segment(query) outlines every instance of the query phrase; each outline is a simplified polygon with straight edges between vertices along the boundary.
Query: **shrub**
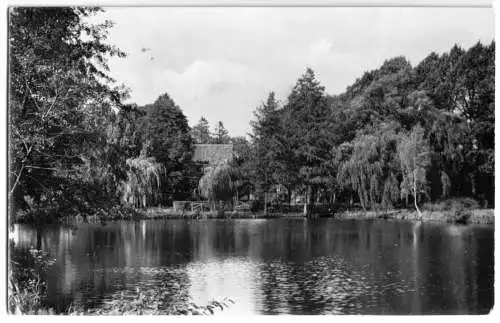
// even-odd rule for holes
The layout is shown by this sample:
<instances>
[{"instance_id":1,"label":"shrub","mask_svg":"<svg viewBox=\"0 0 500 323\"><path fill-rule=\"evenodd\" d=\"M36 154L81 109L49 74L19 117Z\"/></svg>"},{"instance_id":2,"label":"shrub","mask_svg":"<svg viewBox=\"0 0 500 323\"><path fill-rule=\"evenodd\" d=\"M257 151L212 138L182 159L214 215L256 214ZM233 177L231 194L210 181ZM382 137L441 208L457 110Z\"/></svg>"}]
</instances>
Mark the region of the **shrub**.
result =
<instances>
[{"instance_id":1,"label":"shrub","mask_svg":"<svg viewBox=\"0 0 500 323\"><path fill-rule=\"evenodd\" d=\"M250 203L250 211L255 213L256 212L263 209L263 203L261 203L261 201L256 200L252 200Z\"/></svg>"},{"instance_id":2,"label":"shrub","mask_svg":"<svg viewBox=\"0 0 500 323\"><path fill-rule=\"evenodd\" d=\"M467 224L472 214L471 209L477 209L479 206L478 202L471 198L456 198L454 199L447 200L445 205L447 211L444 213L447 217L447 221L450 222L463 224Z\"/></svg>"},{"instance_id":3,"label":"shrub","mask_svg":"<svg viewBox=\"0 0 500 323\"><path fill-rule=\"evenodd\" d=\"M428 203L424 204L423 209L430 212L434 212L441 213L443 217L446 222L454 223L458 223L465 224L470 222L473 215L473 209L475 213L479 207L479 203L475 199L468 197L462 197L460 198L451 198L443 200L433 203Z\"/></svg>"},{"instance_id":4,"label":"shrub","mask_svg":"<svg viewBox=\"0 0 500 323\"><path fill-rule=\"evenodd\" d=\"M9 262L8 275L8 312L12 314L52 314L52 310L43 308L42 301L46 294L46 283L43 277L46 271L55 261L44 252L40 250L30 249L28 253L13 255Z\"/></svg>"},{"instance_id":5,"label":"shrub","mask_svg":"<svg viewBox=\"0 0 500 323\"><path fill-rule=\"evenodd\" d=\"M449 211L464 210L479 209L479 203L475 199L468 197L464 197L462 198L452 198L439 201L432 203L428 203L424 204L423 209L429 211L433 211L442 212Z\"/></svg>"}]
</instances>

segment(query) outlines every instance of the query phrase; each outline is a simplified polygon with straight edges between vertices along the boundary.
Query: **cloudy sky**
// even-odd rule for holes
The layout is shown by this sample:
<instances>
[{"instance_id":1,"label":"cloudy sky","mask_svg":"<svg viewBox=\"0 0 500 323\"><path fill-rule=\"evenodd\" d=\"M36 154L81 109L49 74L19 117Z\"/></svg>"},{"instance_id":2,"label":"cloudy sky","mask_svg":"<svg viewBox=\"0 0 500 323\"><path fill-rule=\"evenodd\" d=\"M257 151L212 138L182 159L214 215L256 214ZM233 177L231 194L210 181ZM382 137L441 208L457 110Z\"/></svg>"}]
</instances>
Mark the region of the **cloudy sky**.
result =
<instances>
[{"instance_id":1,"label":"cloudy sky","mask_svg":"<svg viewBox=\"0 0 500 323\"><path fill-rule=\"evenodd\" d=\"M131 101L141 105L151 103L161 94L167 92L183 110L192 126L204 115L213 124L221 119L232 135L244 135L250 131L249 122L252 118L252 111L266 98L268 91L275 91L279 99L284 101L295 82L307 67L311 67L330 95L340 93L365 71L379 67L388 58L404 54L414 66L432 51L440 53L448 51L455 42L467 49L478 41L489 43L493 39L494 29L493 9L467 8L242 8L157 8L145 7L123 8L107 8L103 17L116 22L109 36L109 41L130 54L126 59L113 59L110 63L112 75L131 89Z\"/></svg>"}]
</instances>

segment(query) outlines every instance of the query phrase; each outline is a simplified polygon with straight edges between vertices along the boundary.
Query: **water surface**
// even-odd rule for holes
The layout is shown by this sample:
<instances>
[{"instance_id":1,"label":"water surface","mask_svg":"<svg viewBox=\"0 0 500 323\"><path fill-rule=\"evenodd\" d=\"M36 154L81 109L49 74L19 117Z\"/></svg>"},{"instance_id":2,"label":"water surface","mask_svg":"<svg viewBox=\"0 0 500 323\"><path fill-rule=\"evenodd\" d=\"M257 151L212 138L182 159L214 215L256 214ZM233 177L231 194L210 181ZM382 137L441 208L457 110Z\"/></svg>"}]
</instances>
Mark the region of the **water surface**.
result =
<instances>
[{"instance_id":1,"label":"water surface","mask_svg":"<svg viewBox=\"0 0 500 323\"><path fill-rule=\"evenodd\" d=\"M466 226L398 221L384 221L277 219L269 220L249 219L245 220L152 220L98 224L81 224L71 227L55 227L38 230L25 225L15 225L10 233L18 251L29 246L40 247L57 260L48 273L49 304L61 307L71 302L92 308L120 297L134 296L138 289L160 289L169 291L169 302L183 301L189 298L201 304L228 296L237 303L223 314L485 314L493 307L493 263L494 233L493 226L470 225Z\"/></svg>"}]
</instances>

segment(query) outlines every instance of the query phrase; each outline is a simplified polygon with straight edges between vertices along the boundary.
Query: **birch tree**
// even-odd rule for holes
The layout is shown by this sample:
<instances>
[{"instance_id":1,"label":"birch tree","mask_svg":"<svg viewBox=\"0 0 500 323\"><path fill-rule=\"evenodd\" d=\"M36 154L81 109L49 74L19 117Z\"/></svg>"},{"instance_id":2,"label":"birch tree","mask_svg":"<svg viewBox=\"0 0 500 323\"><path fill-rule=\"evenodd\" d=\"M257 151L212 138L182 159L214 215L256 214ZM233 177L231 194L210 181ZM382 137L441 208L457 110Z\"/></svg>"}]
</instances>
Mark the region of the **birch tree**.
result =
<instances>
[{"instance_id":1,"label":"birch tree","mask_svg":"<svg viewBox=\"0 0 500 323\"><path fill-rule=\"evenodd\" d=\"M421 193L426 193L427 188L426 173L427 168L430 166L430 149L427 141L424 137L424 129L417 124L408 135L403 134L397 148L398 153L400 160L401 168L403 176L403 180L401 183L401 197L407 199L409 195L413 196L414 205L420 219L422 218L422 214L418 205L418 199Z\"/></svg>"}]
</instances>

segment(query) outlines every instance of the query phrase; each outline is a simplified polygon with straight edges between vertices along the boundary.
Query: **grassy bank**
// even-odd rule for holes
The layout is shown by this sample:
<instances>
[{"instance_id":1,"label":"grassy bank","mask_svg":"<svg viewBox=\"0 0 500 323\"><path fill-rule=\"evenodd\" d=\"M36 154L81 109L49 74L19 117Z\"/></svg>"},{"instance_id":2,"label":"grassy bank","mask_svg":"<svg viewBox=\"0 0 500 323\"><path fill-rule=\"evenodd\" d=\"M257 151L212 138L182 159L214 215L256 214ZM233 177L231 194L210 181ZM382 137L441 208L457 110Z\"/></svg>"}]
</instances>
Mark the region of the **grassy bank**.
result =
<instances>
[{"instance_id":1,"label":"grassy bank","mask_svg":"<svg viewBox=\"0 0 500 323\"><path fill-rule=\"evenodd\" d=\"M304 218L303 213L275 213L232 211L216 211L194 212L188 211L184 212L178 211L174 211L168 208L150 208L146 209L138 209L123 213L113 212L109 213L102 211L93 215L84 217L80 215L49 218L49 222L46 218L23 217L14 221L18 223L42 224L57 223L94 223L110 221L125 220L166 219L200 220L209 219L262 219L285 218ZM449 210L422 210L422 221L430 221L451 223L474 224L494 224L494 209L461 209L459 210L451 209ZM361 210L349 210L339 211L321 215L313 214L312 218L359 219L357 220L370 219L387 219L410 220L419 220L417 212L412 209L397 209L395 210L382 210L378 211L370 210L365 211Z\"/></svg>"},{"instance_id":2,"label":"grassy bank","mask_svg":"<svg viewBox=\"0 0 500 323\"><path fill-rule=\"evenodd\" d=\"M477 224L494 224L494 209L487 209L471 208L460 202L454 201L449 203L443 203L427 204L422 212L422 217L420 220L417 213L414 209L380 210L378 211L348 210L322 214L321 217L326 217L338 219L388 219L432 221L448 223ZM193 212L181 212L166 208L150 208L150 209L139 211L142 218L149 219L256 219L283 218L303 218L304 216L302 212L288 213L258 213L235 211ZM313 218L320 217L316 214Z\"/></svg>"},{"instance_id":3,"label":"grassy bank","mask_svg":"<svg viewBox=\"0 0 500 323\"><path fill-rule=\"evenodd\" d=\"M145 218L145 214L141 211L124 205L116 205L112 206L108 206L96 207L90 210L81 211L56 208L47 208L24 211L18 211L8 218L13 223L26 223L40 225L70 222L90 222L103 221L126 220L133 220Z\"/></svg>"},{"instance_id":4,"label":"grassy bank","mask_svg":"<svg viewBox=\"0 0 500 323\"><path fill-rule=\"evenodd\" d=\"M226 210L212 211L205 211L201 212L197 211L175 211L170 208L149 208L145 210L138 210L141 217L147 219L224 219L252 219L261 218L259 219L267 218L290 217L303 217L303 213L271 213L242 211L230 211Z\"/></svg>"},{"instance_id":5,"label":"grassy bank","mask_svg":"<svg viewBox=\"0 0 500 323\"><path fill-rule=\"evenodd\" d=\"M379 211L346 211L335 214L334 218L345 219L386 219L422 221L428 221L448 223L475 224L494 224L494 209L486 209L456 210L438 211L422 210L422 219L419 219L418 214L415 210L407 209L399 209L401 210Z\"/></svg>"},{"instance_id":6,"label":"grassy bank","mask_svg":"<svg viewBox=\"0 0 500 323\"><path fill-rule=\"evenodd\" d=\"M472 224L494 224L494 209L490 209L480 208L478 202L472 198L464 197L460 198L451 198L438 201L431 203L426 203L421 206L422 217L420 218L414 208L404 209L382 210L374 210L366 211L360 210L352 211L346 210L335 214L335 218L346 219L389 219L442 222L447 223Z\"/></svg>"},{"instance_id":7,"label":"grassy bank","mask_svg":"<svg viewBox=\"0 0 500 323\"><path fill-rule=\"evenodd\" d=\"M261 212L252 212L247 210L189 211L177 211L172 208L160 207L152 207L145 209L137 209L121 205L106 208L96 208L92 212L82 213L69 213L54 209L48 209L22 213L17 213L13 220L14 222L35 224L62 223L101 222L121 220L166 219L200 220L205 219L258 219L281 218L304 218L303 212L280 212L276 211L267 213ZM453 223L494 224L494 210L480 208L478 202L470 198L452 198L432 203L422 204L422 216L420 220L414 208L408 208L387 210L383 209L365 211L357 209L329 210L331 209L317 210L322 214L313 214L311 218L326 217L340 219L389 219L435 221L440 222Z\"/></svg>"}]
</instances>

